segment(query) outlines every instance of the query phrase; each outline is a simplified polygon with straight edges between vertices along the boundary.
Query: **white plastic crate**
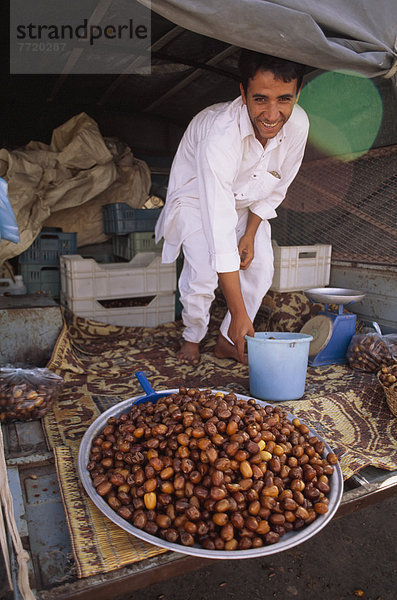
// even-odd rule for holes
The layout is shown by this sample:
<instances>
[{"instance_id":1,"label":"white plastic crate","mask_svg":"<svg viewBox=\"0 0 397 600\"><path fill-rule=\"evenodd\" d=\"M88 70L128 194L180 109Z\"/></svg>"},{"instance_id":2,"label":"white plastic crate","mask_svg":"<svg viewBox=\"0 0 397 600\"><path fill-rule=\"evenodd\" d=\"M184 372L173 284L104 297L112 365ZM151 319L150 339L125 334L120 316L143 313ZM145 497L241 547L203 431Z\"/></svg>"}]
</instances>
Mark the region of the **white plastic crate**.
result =
<instances>
[{"instance_id":1,"label":"white plastic crate","mask_svg":"<svg viewBox=\"0 0 397 600\"><path fill-rule=\"evenodd\" d=\"M75 300L80 299L97 299L126 298L134 296L149 294L155 294L176 291L176 264L161 264L161 256L154 252L143 252L137 254L127 263L123 262L117 263L104 263L98 264L93 258L84 258L78 255L61 256L61 289L64 297Z\"/></svg>"},{"instance_id":2,"label":"white plastic crate","mask_svg":"<svg viewBox=\"0 0 397 600\"><path fill-rule=\"evenodd\" d=\"M175 292L170 292L151 296L142 296L134 298L134 300L142 300L144 305L138 306L131 306L105 307L99 301L94 299L78 300L69 299L62 294L61 299L61 303L72 311L76 315L88 319L119 326L126 326L155 327L161 324L175 320ZM120 299L120 305L122 303L128 299Z\"/></svg>"},{"instance_id":3,"label":"white plastic crate","mask_svg":"<svg viewBox=\"0 0 397 600\"><path fill-rule=\"evenodd\" d=\"M274 241L272 241L274 256L274 274L272 283L270 290L280 292L300 291L314 287L323 287L329 285L331 261L331 254L332 246L323 244L308 246L280 246Z\"/></svg>"}]
</instances>

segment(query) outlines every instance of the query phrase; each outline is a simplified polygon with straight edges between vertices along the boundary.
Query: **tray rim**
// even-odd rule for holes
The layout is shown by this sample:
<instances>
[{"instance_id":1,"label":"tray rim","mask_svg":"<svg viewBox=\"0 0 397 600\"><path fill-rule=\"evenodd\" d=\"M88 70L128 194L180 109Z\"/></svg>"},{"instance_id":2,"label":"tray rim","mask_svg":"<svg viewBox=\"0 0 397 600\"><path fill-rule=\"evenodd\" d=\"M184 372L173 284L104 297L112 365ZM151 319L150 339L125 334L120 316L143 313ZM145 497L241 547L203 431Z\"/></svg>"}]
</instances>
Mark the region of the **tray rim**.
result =
<instances>
[{"instance_id":1,"label":"tray rim","mask_svg":"<svg viewBox=\"0 0 397 600\"><path fill-rule=\"evenodd\" d=\"M80 443L78 455L78 470L81 482L86 493L99 510L114 523L130 534L155 546L187 555L222 560L253 558L275 554L282 551L290 549L306 541L323 529L336 513L342 498L343 490L343 476L339 462L334 466L334 470L331 488L329 495L329 511L324 515L319 515L312 523L300 530L289 532L280 538L277 543L252 549L228 551L222 550L209 550L199 547L172 543L155 536L135 527L126 520L119 516L95 490L90 474L87 468L89 453L93 439L104 427L109 417L118 416L129 409L132 404L144 401L145 395L137 395L122 401L108 409L96 418L86 431ZM212 393L233 393L239 398L247 401L252 398L262 406L276 406L271 403L253 397L230 391L212 389ZM333 451L321 435L299 418L302 424L306 424L309 428L310 434L317 436L319 440L324 442L326 454ZM162 396L178 392L178 388L155 391ZM290 421L297 416L287 411L287 417Z\"/></svg>"},{"instance_id":2,"label":"tray rim","mask_svg":"<svg viewBox=\"0 0 397 600\"><path fill-rule=\"evenodd\" d=\"M361 301L366 295L366 293L359 290L347 288L328 287L319 287L315 288L304 289L304 292L308 298L316 302L331 304L340 304L344 305Z\"/></svg>"}]
</instances>

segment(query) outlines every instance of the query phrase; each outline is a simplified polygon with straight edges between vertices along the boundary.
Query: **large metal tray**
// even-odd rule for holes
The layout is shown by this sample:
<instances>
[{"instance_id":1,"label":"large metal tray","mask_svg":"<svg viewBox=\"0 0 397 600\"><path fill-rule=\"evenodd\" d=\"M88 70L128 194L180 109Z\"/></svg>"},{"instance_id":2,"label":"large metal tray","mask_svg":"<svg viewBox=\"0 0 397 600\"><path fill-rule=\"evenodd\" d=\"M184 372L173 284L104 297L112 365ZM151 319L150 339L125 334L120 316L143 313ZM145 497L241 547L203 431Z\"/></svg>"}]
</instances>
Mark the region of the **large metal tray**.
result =
<instances>
[{"instance_id":1,"label":"large metal tray","mask_svg":"<svg viewBox=\"0 0 397 600\"><path fill-rule=\"evenodd\" d=\"M89 497L104 515L127 532L151 544L170 550L184 554L215 559L234 559L253 558L277 553L291 548L306 541L319 532L333 517L341 501L343 490L343 481L342 472L339 464L336 465L330 483L331 490L328 496L329 502L329 511L324 515L318 516L314 522L300 530L289 532L280 538L280 542L258 548L245 550L225 551L209 550L196 546L190 547L170 542L149 534L142 530L135 527L130 523L119 516L95 490L90 474L87 468L92 442L106 425L109 417L117 417L123 413L128 411L133 403L145 400L141 395L123 401L101 414L90 426L83 437L80 445L78 457L78 470L83 485ZM319 434L309 427L311 436L316 435L325 445L325 453L332 452L331 448ZM160 391L161 396L177 392L177 389L169 389ZM248 401L252 397L236 394L238 398ZM271 404L255 399L260 405L265 406ZM291 422L296 416L288 413L288 418ZM213 393L219 392L228 393L222 390L213 390Z\"/></svg>"}]
</instances>

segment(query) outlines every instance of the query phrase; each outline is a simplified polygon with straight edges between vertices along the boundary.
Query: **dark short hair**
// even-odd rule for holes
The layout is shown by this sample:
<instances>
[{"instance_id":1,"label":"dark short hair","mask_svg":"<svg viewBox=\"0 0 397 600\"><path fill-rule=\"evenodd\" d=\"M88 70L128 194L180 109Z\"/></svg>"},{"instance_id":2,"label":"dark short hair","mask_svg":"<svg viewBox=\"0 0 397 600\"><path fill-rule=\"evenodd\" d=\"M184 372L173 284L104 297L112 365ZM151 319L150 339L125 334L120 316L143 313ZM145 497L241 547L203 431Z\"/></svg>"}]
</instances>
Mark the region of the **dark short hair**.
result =
<instances>
[{"instance_id":1,"label":"dark short hair","mask_svg":"<svg viewBox=\"0 0 397 600\"><path fill-rule=\"evenodd\" d=\"M269 71L273 73L276 78L280 78L285 82L289 82L297 78L297 91L300 87L306 70L306 66L302 64L276 57L245 49L241 49L238 65L240 73L241 83L246 94L249 79L254 77L258 70Z\"/></svg>"}]
</instances>

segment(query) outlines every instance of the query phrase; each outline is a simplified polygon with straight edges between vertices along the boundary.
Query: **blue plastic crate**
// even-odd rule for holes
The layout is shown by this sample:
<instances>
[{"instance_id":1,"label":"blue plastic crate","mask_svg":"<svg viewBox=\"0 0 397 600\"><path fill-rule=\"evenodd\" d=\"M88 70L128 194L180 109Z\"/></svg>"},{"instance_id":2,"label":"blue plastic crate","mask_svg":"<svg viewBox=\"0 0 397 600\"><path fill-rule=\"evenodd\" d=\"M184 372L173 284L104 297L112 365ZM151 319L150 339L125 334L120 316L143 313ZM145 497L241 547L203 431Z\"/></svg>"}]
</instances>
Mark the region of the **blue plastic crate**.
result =
<instances>
[{"instance_id":1,"label":"blue plastic crate","mask_svg":"<svg viewBox=\"0 0 397 600\"><path fill-rule=\"evenodd\" d=\"M21 264L21 272L26 288L28 294L33 294L37 293L46 294L51 294L51 296L58 299L60 296L61 281L60 276L60 267L53 265L43 264L45 265L27 264Z\"/></svg>"},{"instance_id":2,"label":"blue plastic crate","mask_svg":"<svg viewBox=\"0 0 397 600\"><path fill-rule=\"evenodd\" d=\"M20 264L30 264L53 265L59 266L59 256L66 254L70 255L77 253L77 235L75 232L69 233L64 233L55 228L44 228L28 249L20 254L19 259Z\"/></svg>"},{"instance_id":3,"label":"blue plastic crate","mask_svg":"<svg viewBox=\"0 0 397 600\"><path fill-rule=\"evenodd\" d=\"M105 234L115 234L120 235L135 232L147 232L154 231L156 222L160 214L161 208L151 209L137 209L131 208L127 203L115 203L102 206L103 216L103 225Z\"/></svg>"}]
</instances>

